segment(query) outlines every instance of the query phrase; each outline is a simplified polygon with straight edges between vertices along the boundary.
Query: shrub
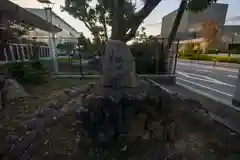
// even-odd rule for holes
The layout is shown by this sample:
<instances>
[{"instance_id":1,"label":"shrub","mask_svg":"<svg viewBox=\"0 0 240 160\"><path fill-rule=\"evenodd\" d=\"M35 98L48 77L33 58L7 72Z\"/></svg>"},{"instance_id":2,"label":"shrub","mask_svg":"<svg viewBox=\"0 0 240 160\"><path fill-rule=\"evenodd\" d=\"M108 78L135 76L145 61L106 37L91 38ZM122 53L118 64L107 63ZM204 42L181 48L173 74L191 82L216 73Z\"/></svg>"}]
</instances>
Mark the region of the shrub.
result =
<instances>
[{"instance_id":1,"label":"shrub","mask_svg":"<svg viewBox=\"0 0 240 160\"><path fill-rule=\"evenodd\" d=\"M137 58L135 59L136 65L136 72L139 74L156 74L156 59L149 59L141 58ZM159 61L158 72L161 73L166 73L166 64L160 60Z\"/></svg>"},{"instance_id":2,"label":"shrub","mask_svg":"<svg viewBox=\"0 0 240 160\"><path fill-rule=\"evenodd\" d=\"M200 54L198 58L199 60L208 61L213 61L214 59L214 57L203 54Z\"/></svg>"},{"instance_id":3,"label":"shrub","mask_svg":"<svg viewBox=\"0 0 240 160\"><path fill-rule=\"evenodd\" d=\"M8 70L12 77L17 78L15 79L21 83L26 84L40 84L44 83L46 79L46 75L48 75L48 73L46 69L42 66L40 62L36 61L37 62L21 62L13 63L9 64L8 69Z\"/></svg>"},{"instance_id":4,"label":"shrub","mask_svg":"<svg viewBox=\"0 0 240 160\"><path fill-rule=\"evenodd\" d=\"M135 63L136 61L136 72L139 74L156 73L154 66L154 64L153 60L149 59L140 58L136 58Z\"/></svg>"},{"instance_id":5,"label":"shrub","mask_svg":"<svg viewBox=\"0 0 240 160\"><path fill-rule=\"evenodd\" d=\"M139 74L155 74L156 72L156 59L150 57L155 57L156 55L156 53L160 46L157 44L153 42L148 42L150 43L136 43L129 46L130 49L132 53L135 58L136 66L136 72ZM166 66L163 61L164 59L164 55L160 53L159 56L159 67L158 69L159 73L165 73L166 71Z\"/></svg>"},{"instance_id":6,"label":"shrub","mask_svg":"<svg viewBox=\"0 0 240 160\"><path fill-rule=\"evenodd\" d=\"M228 60L228 63L235 63L240 64L240 58L236 58L232 57Z\"/></svg>"},{"instance_id":7,"label":"shrub","mask_svg":"<svg viewBox=\"0 0 240 160\"><path fill-rule=\"evenodd\" d=\"M224 62L229 63L235 63L240 64L240 58L233 57L223 56L211 56L203 54L198 55L200 56L196 55L189 56L181 55L178 57L182 59L195 60L210 61Z\"/></svg>"}]
</instances>

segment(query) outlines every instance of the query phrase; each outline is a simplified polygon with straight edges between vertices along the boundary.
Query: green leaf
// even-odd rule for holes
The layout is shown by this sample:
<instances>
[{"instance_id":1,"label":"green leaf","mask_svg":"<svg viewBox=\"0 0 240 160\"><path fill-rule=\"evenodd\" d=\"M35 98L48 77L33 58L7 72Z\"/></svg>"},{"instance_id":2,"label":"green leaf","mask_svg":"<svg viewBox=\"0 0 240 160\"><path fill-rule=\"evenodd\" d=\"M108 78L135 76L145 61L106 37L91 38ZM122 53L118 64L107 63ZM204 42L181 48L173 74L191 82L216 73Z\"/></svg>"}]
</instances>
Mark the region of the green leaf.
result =
<instances>
[{"instance_id":1,"label":"green leaf","mask_svg":"<svg viewBox=\"0 0 240 160\"><path fill-rule=\"evenodd\" d=\"M187 9L193 12L200 12L209 7L212 3L216 3L218 1L216 0L188 0L188 5Z\"/></svg>"}]
</instances>

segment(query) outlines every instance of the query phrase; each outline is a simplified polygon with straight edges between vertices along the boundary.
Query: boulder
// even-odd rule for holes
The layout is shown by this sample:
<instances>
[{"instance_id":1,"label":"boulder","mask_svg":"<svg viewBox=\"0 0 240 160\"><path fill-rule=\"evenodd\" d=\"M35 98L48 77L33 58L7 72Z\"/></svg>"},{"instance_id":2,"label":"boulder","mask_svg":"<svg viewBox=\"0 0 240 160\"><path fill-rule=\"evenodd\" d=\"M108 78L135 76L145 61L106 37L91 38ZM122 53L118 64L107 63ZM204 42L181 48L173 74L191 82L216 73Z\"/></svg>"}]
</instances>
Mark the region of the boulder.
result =
<instances>
[{"instance_id":1,"label":"boulder","mask_svg":"<svg viewBox=\"0 0 240 160\"><path fill-rule=\"evenodd\" d=\"M17 82L16 80L10 79L6 79L6 84L5 82L4 90L7 91L6 94L6 101L9 101L21 98L24 98L29 96L25 90L22 86L22 85Z\"/></svg>"}]
</instances>

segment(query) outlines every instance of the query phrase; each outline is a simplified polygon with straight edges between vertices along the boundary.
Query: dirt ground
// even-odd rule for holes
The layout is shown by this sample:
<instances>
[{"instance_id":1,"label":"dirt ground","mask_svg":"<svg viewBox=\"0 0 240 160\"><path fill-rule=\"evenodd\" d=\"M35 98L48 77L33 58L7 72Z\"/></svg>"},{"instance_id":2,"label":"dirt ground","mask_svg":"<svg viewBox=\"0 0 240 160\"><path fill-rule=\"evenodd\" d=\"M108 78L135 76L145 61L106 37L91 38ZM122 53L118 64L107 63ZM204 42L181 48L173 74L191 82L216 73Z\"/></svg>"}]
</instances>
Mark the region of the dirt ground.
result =
<instances>
[{"instance_id":1,"label":"dirt ground","mask_svg":"<svg viewBox=\"0 0 240 160\"><path fill-rule=\"evenodd\" d=\"M60 98L58 97L61 96L64 98L63 90L71 87L76 87L80 86L89 82L88 80L72 79L64 78L66 79L51 79L46 83L42 85L36 86L25 85L24 87L29 94L31 96L25 99L21 99L10 102L2 112L0 112L0 144L5 141L8 137L10 135L17 135L22 134L22 124L38 110L45 106L48 102L53 101ZM3 146L0 146L0 150L1 148Z\"/></svg>"},{"instance_id":2,"label":"dirt ground","mask_svg":"<svg viewBox=\"0 0 240 160\"><path fill-rule=\"evenodd\" d=\"M175 125L173 128L174 135L169 142L164 138L145 140L147 139L142 139L129 145L125 151L113 148L108 150L94 149L90 146L90 142L82 140L85 137L81 137L76 129L77 123L75 117L75 112L70 112L61 118L56 125L49 128L47 132L43 134L30 146L31 160L49 160L47 159L72 160L82 159L91 160L128 160L181 160L240 160L240 138L235 134L217 124L207 125L198 120L194 120L194 115L187 115L184 111L176 110L174 116ZM24 100L20 100L10 103L4 111L0 113L0 143L7 139L9 135L18 134L16 135L23 133L21 127L22 122L24 121L37 110L44 106L46 102L55 99L63 89L86 84L90 80L70 79L53 79L41 86L25 86L26 90L31 94L31 98ZM162 128L159 128L159 133L162 132ZM79 140L81 145L79 146Z\"/></svg>"}]
</instances>

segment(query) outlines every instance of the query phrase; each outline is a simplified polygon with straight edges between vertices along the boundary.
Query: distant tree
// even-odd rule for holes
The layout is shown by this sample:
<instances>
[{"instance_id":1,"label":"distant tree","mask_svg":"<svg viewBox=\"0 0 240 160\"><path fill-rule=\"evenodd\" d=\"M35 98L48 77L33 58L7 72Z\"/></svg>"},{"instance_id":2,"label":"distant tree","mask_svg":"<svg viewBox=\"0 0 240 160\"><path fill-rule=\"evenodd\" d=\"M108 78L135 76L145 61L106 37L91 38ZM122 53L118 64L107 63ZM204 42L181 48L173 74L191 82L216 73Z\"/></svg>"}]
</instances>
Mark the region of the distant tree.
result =
<instances>
[{"instance_id":1,"label":"distant tree","mask_svg":"<svg viewBox=\"0 0 240 160\"><path fill-rule=\"evenodd\" d=\"M32 30L35 28L30 24L28 24L23 21L19 22L20 21L13 20L6 18L7 16L11 15L11 13L7 11L0 11L0 26L1 24L0 33L0 52L3 53L6 49L8 52L9 48L8 49L7 44L11 42L15 42L15 43L19 41L19 38L23 36L28 34L30 30ZM3 54L0 56L2 60L4 58L6 57L3 57Z\"/></svg>"},{"instance_id":2,"label":"distant tree","mask_svg":"<svg viewBox=\"0 0 240 160\"><path fill-rule=\"evenodd\" d=\"M58 44L56 48L63 52L69 53L73 50L76 45L76 43L68 41Z\"/></svg>"},{"instance_id":3,"label":"distant tree","mask_svg":"<svg viewBox=\"0 0 240 160\"><path fill-rule=\"evenodd\" d=\"M203 22L202 27L200 32L202 36L202 37L206 39L209 43L213 43L215 41L216 37L216 36L218 33L220 29L216 21L208 21L204 23Z\"/></svg>"},{"instance_id":4,"label":"distant tree","mask_svg":"<svg viewBox=\"0 0 240 160\"><path fill-rule=\"evenodd\" d=\"M133 43L143 43L147 42L148 38L148 37L145 31L147 29L145 27L141 27L136 33L135 37L133 39Z\"/></svg>"}]
</instances>

